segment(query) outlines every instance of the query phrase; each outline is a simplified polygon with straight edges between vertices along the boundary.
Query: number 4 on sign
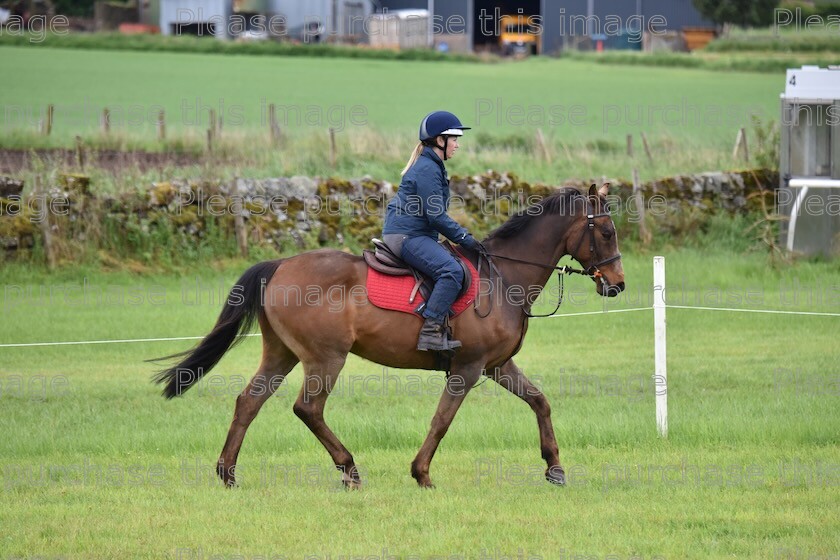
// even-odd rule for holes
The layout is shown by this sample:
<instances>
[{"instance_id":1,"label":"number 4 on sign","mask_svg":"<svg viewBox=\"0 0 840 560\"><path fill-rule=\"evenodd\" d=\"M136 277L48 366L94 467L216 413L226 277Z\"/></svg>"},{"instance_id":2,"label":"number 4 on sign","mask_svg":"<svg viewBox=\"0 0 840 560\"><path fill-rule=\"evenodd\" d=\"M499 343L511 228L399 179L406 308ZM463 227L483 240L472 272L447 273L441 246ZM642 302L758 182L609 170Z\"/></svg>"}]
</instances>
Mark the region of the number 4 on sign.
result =
<instances>
[{"instance_id":1,"label":"number 4 on sign","mask_svg":"<svg viewBox=\"0 0 840 560\"><path fill-rule=\"evenodd\" d=\"M789 79L789 84L792 86L796 86L796 76L794 73L791 77L790 81Z\"/></svg>"}]
</instances>

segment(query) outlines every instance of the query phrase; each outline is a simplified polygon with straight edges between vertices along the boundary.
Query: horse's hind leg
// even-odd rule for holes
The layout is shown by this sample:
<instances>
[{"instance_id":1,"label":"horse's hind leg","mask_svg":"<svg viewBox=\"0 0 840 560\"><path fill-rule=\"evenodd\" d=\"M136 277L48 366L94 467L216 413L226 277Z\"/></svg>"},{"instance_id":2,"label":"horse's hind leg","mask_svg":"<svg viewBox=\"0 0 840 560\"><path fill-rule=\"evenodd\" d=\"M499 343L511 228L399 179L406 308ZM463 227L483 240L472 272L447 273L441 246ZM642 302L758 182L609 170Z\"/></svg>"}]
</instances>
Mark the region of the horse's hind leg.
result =
<instances>
[{"instance_id":1,"label":"horse's hind leg","mask_svg":"<svg viewBox=\"0 0 840 560\"><path fill-rule=\"evenodd\" d=\"M542 457L547 462L547 468L545 474L547 480L552 483L561 485L565 484L565 474L559 460L559 452L551 420L551 408L545 396L524 374L512 360L508 360L505 364L488 372L488 376L512 393L528 403L536 415L539 432Z\"/></svg>"},{"instance_id":2,"label":"horse's hind leg","mask_svg":"<svg viewBox=\"0 0 840 560\"><path fill-rule=\"evenodd\" d=\"M411 475L421 487L428 488L433 487L429 474L430 464L441 440L447 432L460 406L469 392L481 375L481 365L471 365L454 369L447 380L437 410L432 420L430 430L411 466Z\"/></svg>"},{"instance_id":3,"label":"horse's hind leg","mask_svg":"<svg viewBox=\"0 0 840 560\"><path fill-rule=\"evenodd\" d=\"M258 413L263 404L271 397L287 375L298 362L298 358L272 333L263 328L263 355L259 369L241 394L237 397L234 416L224 446L217 464L217 472L227 486L235 486L235 468L238 455L248 427Z\"/></svg>"},{"instance_id":4,"label":"horse's hind leg","mask_svg":"<svg viewBox=\"0 0 840 560\"><path fill-rule=\"evenodd\" d=\"M304 382L299 396L293 407L294 412L306 425L323 445L331 456L336 467L342 474L342 481L346 487L353 489L360 487L361 483L360 477L351 454L327 425L323 414L326 401L346 360L346 355L329 359L323 359L317 362L304 362Z\"/></svg>"}]
</instances>

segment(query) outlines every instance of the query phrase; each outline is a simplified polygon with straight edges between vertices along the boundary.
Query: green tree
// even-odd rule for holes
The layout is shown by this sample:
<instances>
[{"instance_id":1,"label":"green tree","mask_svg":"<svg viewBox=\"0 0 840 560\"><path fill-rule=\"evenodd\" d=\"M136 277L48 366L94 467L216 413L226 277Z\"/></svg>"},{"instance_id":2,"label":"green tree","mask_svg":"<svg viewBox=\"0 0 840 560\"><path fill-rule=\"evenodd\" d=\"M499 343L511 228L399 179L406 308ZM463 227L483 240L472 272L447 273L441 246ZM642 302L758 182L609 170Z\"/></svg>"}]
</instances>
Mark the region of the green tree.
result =
<instances>
[{"instance_id":1,"label":"green tree","mask_svg":"<svg viewBox=\"0 0 840 560\"><path fill-rule=\"evenodd\" d=\"M718 25L733 24L742 27L765 27L771 25L774 21L774 10L779 6L779 0L693 0L693 4L702 15Z\"/></svg>"}]
</instances>

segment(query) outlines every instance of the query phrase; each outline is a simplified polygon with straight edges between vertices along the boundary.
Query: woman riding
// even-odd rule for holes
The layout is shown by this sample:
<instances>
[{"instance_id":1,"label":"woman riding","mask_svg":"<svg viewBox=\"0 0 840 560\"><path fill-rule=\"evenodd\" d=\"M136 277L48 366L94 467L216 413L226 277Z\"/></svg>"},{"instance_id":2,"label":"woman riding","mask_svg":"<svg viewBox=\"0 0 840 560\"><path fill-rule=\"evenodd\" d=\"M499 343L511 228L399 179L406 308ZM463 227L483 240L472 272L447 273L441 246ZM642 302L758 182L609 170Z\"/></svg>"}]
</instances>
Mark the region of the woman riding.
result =
<instances>
[{"instance_id":1,"label":"woman riding","mask_svg":"<svg viewBox=\"0 0 840 560\"><path fill-rule=\"evenodd\" d=\"M439 234L468 249L478 250L482 247L467 230L452 219L447 213L450 198L448 177L444 162L452 157L459 147L458 140L469 127L464 126L454 114L444 111L436 111L426 116L421 123L418 144L402 173L403 178L397 193L388 204L383 231L383 241L407 263L433 279L435 283L433 290L421 313L425 320L418 339L417 350L450 351L462 347L459 341L449 339L443 323L464 282L463 270L453 255L437 242Z\"/></svg>"}]
</instances>

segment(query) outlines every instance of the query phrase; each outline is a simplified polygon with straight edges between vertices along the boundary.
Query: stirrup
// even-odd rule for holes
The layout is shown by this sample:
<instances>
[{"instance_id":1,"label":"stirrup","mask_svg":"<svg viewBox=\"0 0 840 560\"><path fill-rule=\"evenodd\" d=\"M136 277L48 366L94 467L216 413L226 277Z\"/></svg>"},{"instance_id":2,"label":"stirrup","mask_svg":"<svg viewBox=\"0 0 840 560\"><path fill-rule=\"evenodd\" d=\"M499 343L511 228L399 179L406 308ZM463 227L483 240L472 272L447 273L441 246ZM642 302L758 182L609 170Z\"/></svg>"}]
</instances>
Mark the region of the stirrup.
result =
<instances>
[{"instance_id":1,"label":"stirrup","mask_svg":"<svg viewBox=\"0 0 840 560\"><path fill-rule=\"evenodd\" d=\"M462 346L460 341L450 339L450 329L444 324L436 323L426 319L418 337L417 350L424 351L449 352L453 352ZM427 327L432 327L428 329L434 332L428 332Z\"/></svg>"},{"instance_id":2,"label":"stirrup","mask_svg":"<svg viewBox=\"0 0 840 560\"><path fill-rule=\"evenodd\" d=\"M453 353L462 347L461 342L456 340L449 340L447 336L444 335L441 340L441 344L437 345L421 347L421 342L419 339L416 349L420 351L447 352Z\"/></svg>"}]
</instances>

